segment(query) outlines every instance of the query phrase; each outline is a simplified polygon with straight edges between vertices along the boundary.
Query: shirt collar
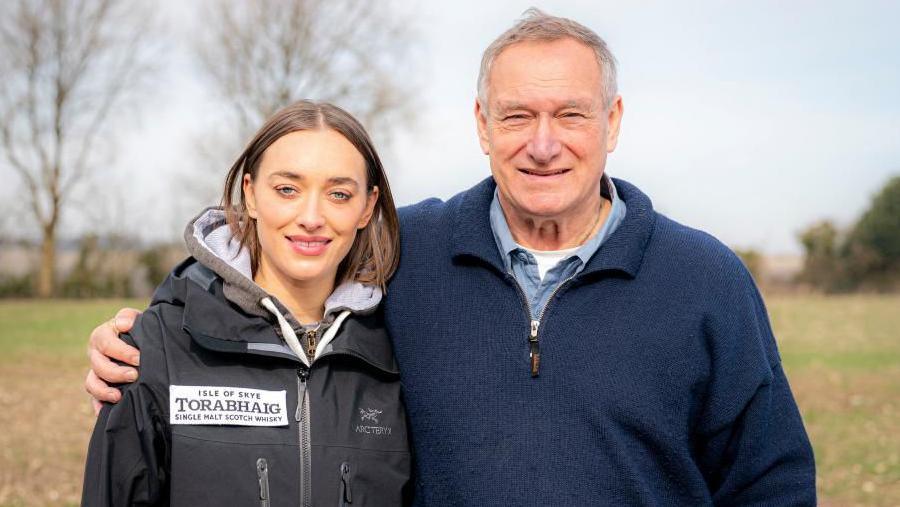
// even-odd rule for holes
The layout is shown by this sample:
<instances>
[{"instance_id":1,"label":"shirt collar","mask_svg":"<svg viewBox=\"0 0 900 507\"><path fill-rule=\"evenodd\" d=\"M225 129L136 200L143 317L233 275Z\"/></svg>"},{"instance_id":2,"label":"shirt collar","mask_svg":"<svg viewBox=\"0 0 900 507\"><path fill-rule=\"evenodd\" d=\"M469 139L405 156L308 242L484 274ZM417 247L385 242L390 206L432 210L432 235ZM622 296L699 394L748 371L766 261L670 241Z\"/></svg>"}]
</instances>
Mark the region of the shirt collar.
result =
<instances>
[{"instance_id":1,"label":"shirt collar","mask_svg":"<svg viewBox=\"0 0 900 507\"><path fill-rule=\"evenodd\" d=\"M601 180L601 195L612 202L612 207L606 221L599 231L573 253L573 256L577 256L584 266L600 246L614 231L625 215L625 204L619 197L615 186L605 173ZM490 223L496 244L502 255L504 266L508 272L511 268L511 254L522 249L513 238L506 219L499 202L498 189L495 188L493 197L490 207Z\"/></svg>"}]
</instances>

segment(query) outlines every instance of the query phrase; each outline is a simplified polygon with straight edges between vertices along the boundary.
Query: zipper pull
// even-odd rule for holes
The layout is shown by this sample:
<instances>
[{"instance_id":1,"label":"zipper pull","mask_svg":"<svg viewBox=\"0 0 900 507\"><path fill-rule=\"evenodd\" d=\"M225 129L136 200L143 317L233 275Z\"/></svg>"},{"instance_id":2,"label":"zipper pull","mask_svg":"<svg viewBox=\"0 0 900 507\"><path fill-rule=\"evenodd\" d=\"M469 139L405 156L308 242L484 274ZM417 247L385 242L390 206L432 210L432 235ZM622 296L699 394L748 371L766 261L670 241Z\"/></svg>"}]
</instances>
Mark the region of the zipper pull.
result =
<instances>
[{"instance_id":1,"label":"zipper pull","mask_svg":"<svg viewBox=\"0 0 900 507\"><path fill-rule=\"evenodd\" d=\"M348 463L345 462L341 464L340 470L341 472L342 492L343 490L342 499L346 504L352 503L351 488L350 482L351 478L350 473L350 467Z\"/></svg>"},{"instance_id":2,"label":"zipper pull","mask_svg":"<svg viewBox=\"0 0 900 507\"><path fill-rule=\"evenodd\" d=\"M298 398L297 407L295 413L295 421L300 422L302 419L305 402L307 385L306 383L309 375L308 369L297 369L298 383L297 382Z\"/></svg>"},{"instance_id":3,"label":"zipper pull","mask_svg":"<svg viewBox=\"0 0 900 507\"><path fill-rule=\"evenodd\" d=\"M260 458L256 461L259 486L259 495L261 507L267 507L269 504L269 488L268 473L267 460L264 458Z\"/></svg>"},{"instance_id":4,"label":"zipper pull","mask_svg":"<svg viewBox=\"0 0 900 507\"><path fill-rule=\"evenodd\" d=\"M537 320L531 320L531 330L529 338L530 351L531 373L531 377L537 377L539 373L540 359L540 350L538 340L538 331L540 322Z\"/></svg>"},{"instance_id":5,"label":"zipper pull","mask_svg":"<svg viewBox=\"0 0 900 507\"><path fill-rule=\"evenodd\" d=\"M318 328L305 331L305 336L307 343L307 351L308 357L312 360L315 356L316 351L317 341Z\"/></svg>"}]
</instances>

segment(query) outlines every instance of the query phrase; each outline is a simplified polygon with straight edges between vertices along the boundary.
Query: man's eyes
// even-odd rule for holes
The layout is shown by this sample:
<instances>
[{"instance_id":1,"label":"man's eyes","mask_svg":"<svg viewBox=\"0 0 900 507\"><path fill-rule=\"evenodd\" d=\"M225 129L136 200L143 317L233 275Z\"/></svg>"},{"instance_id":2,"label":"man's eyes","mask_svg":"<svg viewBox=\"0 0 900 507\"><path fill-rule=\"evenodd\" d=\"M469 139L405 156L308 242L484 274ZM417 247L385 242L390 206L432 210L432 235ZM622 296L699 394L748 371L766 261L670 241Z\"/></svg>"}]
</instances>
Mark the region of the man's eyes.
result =
<instances>
[{"instance_id":1,"label":"man's eyes","mask_svg":"<svg viewBox=\"0 0 900 507\"><path fill-rule=\"evenodd\" d=\"M508 114L501 116L501 121L508 123L520 123L532 120L534 115L523 113L514 113L512 114ZM587 113L579 111L567 111L555 115L556 118L566 120L578 120L587 119L588 117Z\"/></svg>"}]
</instances>

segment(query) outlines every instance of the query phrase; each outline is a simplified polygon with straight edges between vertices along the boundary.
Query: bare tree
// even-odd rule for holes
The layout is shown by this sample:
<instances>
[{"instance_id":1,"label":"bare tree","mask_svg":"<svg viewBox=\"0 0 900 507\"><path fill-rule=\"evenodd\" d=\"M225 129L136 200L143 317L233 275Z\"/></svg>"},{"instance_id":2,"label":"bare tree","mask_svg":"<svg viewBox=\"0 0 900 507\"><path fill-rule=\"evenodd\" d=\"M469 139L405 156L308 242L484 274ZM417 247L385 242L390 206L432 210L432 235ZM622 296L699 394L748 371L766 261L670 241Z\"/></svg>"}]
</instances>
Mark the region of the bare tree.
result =
<instances>
[{"instance_id":1,"label":"bare tree","mask_svg":"<svg viewBox=\"0 0 900 507\"><path fill-rule=\"evenodd\" d=\"M148 18L132 0L6 0L0 20L0 69L4 78L0 90L0 137L4 159L25 184L24 202L41 231L41 256L37 292L42 297L52 296L55 285L55 261L57 232L74 194L97 163L99 154L109 154L110 145L106 140L111 115L126 102L151 69L144 38L148 35Z\"/></svg>"},{"instance_id":2,"label":"bare tree","mask_svg":"<svg viewBox=\"0 0 900 507\"><path fill-rule=\"evenodd\" d=\"M413 36L409 24L392 3L354 0L259 0L255 1L215 0L206 18L209 36L200 43L200 56L213 85L226 101L237 120L241 138L245 138L275 111L290 103L303 98L330 101L347 109L355 115L380 139L387 140L389 133L408 119L415 87L409 78L410 60Z\"/></svg>"}]
</instances>

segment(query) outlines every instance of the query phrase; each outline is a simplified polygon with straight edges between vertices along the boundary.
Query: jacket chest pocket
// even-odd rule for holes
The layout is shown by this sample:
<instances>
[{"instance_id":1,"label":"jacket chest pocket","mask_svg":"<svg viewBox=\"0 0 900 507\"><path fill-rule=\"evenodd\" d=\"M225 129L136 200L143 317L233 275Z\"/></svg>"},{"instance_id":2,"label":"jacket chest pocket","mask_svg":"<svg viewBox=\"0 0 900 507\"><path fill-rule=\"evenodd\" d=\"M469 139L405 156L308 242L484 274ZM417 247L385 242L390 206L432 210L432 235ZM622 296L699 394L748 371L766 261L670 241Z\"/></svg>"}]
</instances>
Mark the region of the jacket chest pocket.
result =
<instances>
[{"instance_id":1,"label":"jacket chest pocket","mask_svg":"<svg viewBox=\"0 0 900 507\"><path fill-rule=\"evenodd\" d=\"M411 461L409 452L386 453L381 451L345 450L334 449L327 452L326 465L313 470L313 498L320 501L322 505L344 507L369 507L373 506L396 507L404 504L404 499L408 492Z\"/></svg>"},{"instance_id":2,"label":"jacket chest pocket","mask_svg":"<svg viewBox=\"0 0 900 507\"><path fill-rule=\"evenodd\" d=\"M188 435L173 431L170 488L171 505L248 505L266 507L298 504L300 496L297 479L300 468L299 450L296 445L266 442L262 439L218 440L207 435ZM225 428L215 428L220 432Z\"/></svg>"},{"instance_id":3,"label":"jacket chest pocket","mask_svg":"<svg viewBox=\"0 0 900 507\"><path fill-rule=\"evenodd\" d=\"M384 385L379 388L337 393L329 397L316 397L310 406L312 415L311 476L313 506L378 506L393 507L402 505L411 472L411 463L405 414L399 399L399 392L393 392Z\"/></svg>"}]
</instances>

